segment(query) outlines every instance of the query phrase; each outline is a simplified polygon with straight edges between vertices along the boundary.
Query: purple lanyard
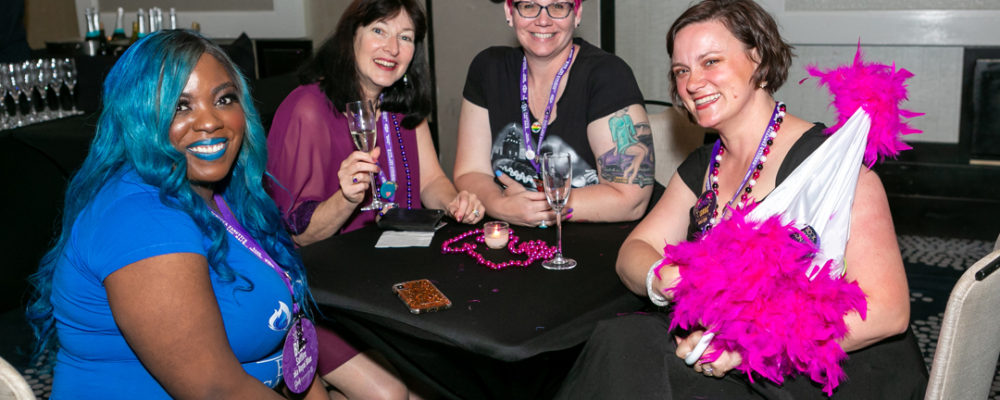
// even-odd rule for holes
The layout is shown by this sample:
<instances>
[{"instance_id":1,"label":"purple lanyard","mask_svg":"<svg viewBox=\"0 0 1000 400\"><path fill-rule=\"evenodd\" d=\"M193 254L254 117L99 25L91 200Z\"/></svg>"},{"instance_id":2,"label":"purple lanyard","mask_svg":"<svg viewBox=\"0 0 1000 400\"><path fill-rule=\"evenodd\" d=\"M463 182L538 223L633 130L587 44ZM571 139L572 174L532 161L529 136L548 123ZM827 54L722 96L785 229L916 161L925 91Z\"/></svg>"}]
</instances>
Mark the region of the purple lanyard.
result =
<instances>
[{"instance_id":1,"label":"purple lanyard","mask_svg":"<svg viewBox=\"0 0 1000 400\"><path fill-rule=\"evenodd\" d=\"M279 267L278 265L242 227L236 219L231 213L220 195L215 194L214 199L217 206L222 214L221 216L213 210L212 212L226 227L227 232L258 258L277 272L285 284L290 293L293 300L293 312L297 314L300 312L299 306L295 299L295 294L288 273Z\"/></svg>"},{"instance_id":2,"label":"purple lanyard","mask_svg":"<svg viewBox=\"0 0 1000 400\"><path fill-rule=\"evenodd\" d=\"M568 70L572 62L575 51L575 46L571 44L569 56L557 73L553 82L540 130L539 136L534 149L530 149L530 122L528 102L528 87L527 83L528 75L527 58L523 57L522 63L520 85L520 94L522 117L522 127L525 147L531 152L528 158L531 164L539 174L541 169L535 159L543 141L547 130L550 115L555 102L561 80L563 76Z\"/></svg>"},{"instance_id":3,"label":"purple lanyard","mask_svg":"<svg viewBox=\"0 0 1000 400\"><path fill-rule=\"evenodd\" d=\"M779 110L779 103L777 101L769 123L762 137L753 159L740 185L737 189L732 199L727 204L732 205L741 193L743 188L747 183L752 175L763 154L764 150L767 146L767 141L774 129L774 124L775 118L778 114ZM717 139L714 145L709 163L714 163L721 147L721 139ZM706 182L706 191L712 191L711 180L711 172L709 178ZM722 215L724 216L728 209L723 207Z\"/></svg>"},{"instance_id":4,"label":"purple lanyard","mask_svg":"<svg viewBox=\"0 0 1000 400\"><path fill-rule=\"evenodd\" d=\"M383 141L389 166L389 173L390 175L389 180L394 183L399 184L396 180L397 176L390 132L390 127L388 121L389 117L388 112L383 111L381 117L382 121ZM379 176L380 180L383 185L387 182L387 180L383 172L379 172ZM383 96L380 93L379 100L379 104L381 104ZM392 197L395 198L395 192Z\"/></svg>"}]
</instances>

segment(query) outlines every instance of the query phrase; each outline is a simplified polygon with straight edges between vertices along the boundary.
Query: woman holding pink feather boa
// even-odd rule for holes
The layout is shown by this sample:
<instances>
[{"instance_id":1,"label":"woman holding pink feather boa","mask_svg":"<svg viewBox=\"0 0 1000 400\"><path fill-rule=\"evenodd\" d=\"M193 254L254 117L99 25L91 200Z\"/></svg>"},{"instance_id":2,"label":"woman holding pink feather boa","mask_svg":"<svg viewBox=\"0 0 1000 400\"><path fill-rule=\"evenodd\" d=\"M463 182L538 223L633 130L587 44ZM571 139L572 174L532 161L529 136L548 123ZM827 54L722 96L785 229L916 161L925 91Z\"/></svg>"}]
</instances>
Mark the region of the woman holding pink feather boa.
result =
<instances>
[{"instance_id":1,"label":"woman holding pink feather boa","mask_svg":"<svg viewBox=\"0 0 1000 400\"><path fill-rule=\"evenodd\" d=\"M792 59L791 46L784 42L772 17L752 0L706 0L692 6L676 20L667 35L674 97L700 126L717 129L721 140L695 151L677 170L660 201L623 243L616 268L627 288L668 309L668 313L628 316L600 323L560 393L558 398L788 398L885 399L922 398L928 375L909 325L909 291L883 186L870 167L879 157L892 156L906 148L897 135L917 132L898 119L917 115L896 107L905 96L903 81L912 74L892 67L861 62L827 73L810 71L833 89L842 116L836 133L787 113L794 106L775 101L772 95L784 82Z\"/></svg>"}]
</instances>

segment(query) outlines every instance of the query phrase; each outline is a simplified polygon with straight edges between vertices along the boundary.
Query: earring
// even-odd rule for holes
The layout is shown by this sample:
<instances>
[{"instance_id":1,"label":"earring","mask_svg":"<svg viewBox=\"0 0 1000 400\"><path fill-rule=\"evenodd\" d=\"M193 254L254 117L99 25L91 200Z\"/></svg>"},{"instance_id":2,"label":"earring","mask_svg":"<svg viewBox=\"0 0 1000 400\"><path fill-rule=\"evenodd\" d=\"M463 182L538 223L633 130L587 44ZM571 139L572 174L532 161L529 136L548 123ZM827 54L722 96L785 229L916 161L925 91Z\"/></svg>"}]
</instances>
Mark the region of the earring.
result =
<instances>
[{"instance_id":1,"label":"earring","mask_svg":"<svg viewBox=\"0 0 1000 400\"><path fill-rule=\"evenodd\" d=\"M403 86L407 87L411 86L410 85L408 78L408 74L404 74L403 78L402 79Z\"/></svg>"},{"instance_id":2,"label":"earring","mask_svg":"<svg viewBox=\"0 0 1000 400\"><path fill-rule=\"evenodd\" d=\"M506 24L510 25L511 23L511 19L506 19Z\"/></svg>"},{"instance_id":3,"label":"earring","mask_svg":"<svg viewBox=\"0 0 1000 400\"><path fill-rule=\"evenodd\" d=\"M759 89L763 89L767 86L767 82L763 82L759 83Z\"/></svg>"}]
</instances>

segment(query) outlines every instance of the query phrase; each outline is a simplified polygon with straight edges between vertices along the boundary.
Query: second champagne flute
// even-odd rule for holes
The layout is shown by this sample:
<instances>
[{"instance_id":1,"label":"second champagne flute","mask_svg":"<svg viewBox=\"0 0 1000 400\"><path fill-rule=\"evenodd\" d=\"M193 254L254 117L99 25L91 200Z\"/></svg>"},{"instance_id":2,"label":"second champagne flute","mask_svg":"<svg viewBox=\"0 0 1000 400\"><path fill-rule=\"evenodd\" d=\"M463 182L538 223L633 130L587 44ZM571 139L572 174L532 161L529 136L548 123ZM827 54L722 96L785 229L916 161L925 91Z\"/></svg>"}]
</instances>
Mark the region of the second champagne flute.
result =
<instances>
[{"instance_id":1,"label":"second champagne flute","mask_svg":"<svg viewBox=\"0 0 1000 400\"><path fill-rule=\"evenodd\" d=\"M373 105L371 101L355 101L346 103L346 112L353 143L357 150L369 153L376 147L377 135L377 130L375 122L376 118ZM373 173L369 173L370 179L370 185L372 196L372 200L370 204L361 208L362 211L379 210L391 203L384 202L380 201L375 186L375 178Z\"/></svg>"},{"instance_id":2,"label":"second champagne flute","mask_svg":"<svg viewBox=\"0 0 1000 400\"><path fill-rule=\"evenodd\" d=\"M557 233L557 252L552 259L544 261L542 265L545 269L556 270L566 270L574 268L578 263L574 260L562 256L561 230L562 210L567 203L572 186L572 166L570 153L558 153L556 154L545 154L541 161L541 172L544 190L549 205L556 211Z\"/></svg>"}]
</instances>

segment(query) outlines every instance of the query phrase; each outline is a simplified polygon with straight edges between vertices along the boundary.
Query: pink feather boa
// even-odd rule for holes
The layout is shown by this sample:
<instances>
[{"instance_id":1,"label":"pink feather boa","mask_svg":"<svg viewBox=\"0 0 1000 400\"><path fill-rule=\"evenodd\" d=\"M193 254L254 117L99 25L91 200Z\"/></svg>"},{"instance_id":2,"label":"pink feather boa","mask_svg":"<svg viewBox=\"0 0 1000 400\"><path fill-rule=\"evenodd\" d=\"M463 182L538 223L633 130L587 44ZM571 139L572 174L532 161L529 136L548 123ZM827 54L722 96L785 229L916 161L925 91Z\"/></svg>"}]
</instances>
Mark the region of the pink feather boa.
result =
<instances>
[{"instance_id":1,"label":"pink feather boa","mask_svg":"<svg viewBox=\"0 0 1000 400\"><path fill-rule=\"evenodd\" d=\"M848 331L843 317L853 309L866 318L866 297L856 282L848 283L841 279L832 279L824 271L811 281L804 275L817 249L812 243L801 243L790 236L799 231L790 225L782 225L777 215L761 222L747 221L746 214L756 206L750 205L743 208L731 209L731 218L723 220L707 234L694 241L665 246L666 257L656 270L657 276L664 265L679 266L680 279L672 291L675 306L671 329L678 327L685 329L708 327L708 331L716 332L711 351L701 357L707 362L714 361L724 351L738 352L744 361L737 367L753 381L755 373L780 385L789 374L804 374L821 385L828 396L846 376L838 363L847 357L838 342Z\"/></svg>"},{"instance_id":2,"label":"pink feather boa","mask_svg":"<svg viewBox=\"0 0 1000 400\"><path fill-rule=\"evenodd\" d=\"M853 64L844 66L824 72L814 66L807 67L809 74L820 79L819 85L827 85L834 98L832 104L838 109L838 124L827 129L827 133L836 132L855 112L859 107L863 107L872 119L863 163L870 168L877 161L886 157L893 158L900 152L911 148L900 139L902 135L922 133L901 120L925 114L899 108L899 104L908 98L905 81L914 75L908 70L878 63L867 63L862 60L863 56L859 42Z\"/></svg>"}]
</instances>

